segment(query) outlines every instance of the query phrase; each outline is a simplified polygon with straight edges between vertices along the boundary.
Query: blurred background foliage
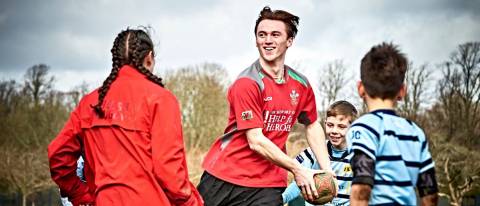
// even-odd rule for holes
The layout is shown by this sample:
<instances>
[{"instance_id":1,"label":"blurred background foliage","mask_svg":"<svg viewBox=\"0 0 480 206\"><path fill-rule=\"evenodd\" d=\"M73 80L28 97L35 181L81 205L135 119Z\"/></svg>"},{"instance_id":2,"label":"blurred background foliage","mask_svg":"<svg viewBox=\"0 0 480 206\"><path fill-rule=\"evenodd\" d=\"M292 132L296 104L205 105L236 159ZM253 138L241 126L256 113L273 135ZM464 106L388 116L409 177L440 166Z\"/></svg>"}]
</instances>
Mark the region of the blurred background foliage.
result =
<instances>
[{"instance_id":1,"label":"blurred background foliage","mask_svg":"<svg viewBox=\"0 0 480 206\"><path fill-rule=\"evenodd\" d=\"M468 42L458 45L456 50L451 52L450 58L439 64L433 65L426 63L419 65L410 62L406 80L408 94L398 106L399 114L419 124L425 131L435 163L441 194L453 205L475 204L472 198L480 194L480 107L480 42ZM47 145L55 137L78 102L94 85L81 84L69 91L59 91L54 89L56 78L49 73L49 66L45 64L37 64L27 69L21 83L14 80L0 80L0 205L54 205L59 204L57 188L50 178L47 156ZM181 105L184 134L190 176L193 182L197 183L202 172L200 165L204 155L214 140L222 134L227 122L228 112L228 103L226 99L227 88L230 83L227 69L215 63L205 63L171 70L164 74L166 87L176 95ZM347 73L348 69L341 59L315 69L320 72L317 103L322 123L326 107L334 101L348 98L364 113L366 108L356 93L354 74ZM287 144L289 155L294 156L307 146L302 125L295 125L289 137Z\"/></svg>"}]
</instances>

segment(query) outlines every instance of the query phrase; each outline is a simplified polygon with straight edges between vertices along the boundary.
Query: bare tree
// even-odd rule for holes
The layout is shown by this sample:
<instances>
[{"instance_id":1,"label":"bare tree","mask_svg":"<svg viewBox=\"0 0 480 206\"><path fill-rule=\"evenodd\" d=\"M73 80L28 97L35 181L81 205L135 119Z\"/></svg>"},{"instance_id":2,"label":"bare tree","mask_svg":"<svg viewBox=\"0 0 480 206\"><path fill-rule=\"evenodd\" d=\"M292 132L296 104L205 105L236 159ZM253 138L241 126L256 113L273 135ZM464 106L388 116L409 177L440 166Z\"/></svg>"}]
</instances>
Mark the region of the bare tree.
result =
<instances>
[{"instance_id":1,"label":"bare tree","mask_svg":"<svg viewBox=\"0 0 480 206\"><path fill-rule=\"evenodd\" d=\"M20 192L22 197L22 205L26 206L27 200L28 197L38 191L54 186L54 184L50 178L49 168L47 158L43 148L39 148L27 151L12 147L3 147L0 152L2 159L1 165L2 167L4 178L10 186L11 192Z\"/></svg>"},{"instance_id":2,"label":"bare tree","mask_svg":"<svg viewBox=\"0 0 480 206\"><path fill-rule=\"evenodd\" d=\"M1 98L0 107L2 107L0 118L0 154L0 178L3 182L5 188L12 192L21 194L23 198L23 204L25 205L28 198L34 201L35 196L31 195L37 192L53 185L49 174L47 154L45 149L50 141L55 136L66 119L68 110L66 106L62 103L62 99L58 96L58 92L52 89L54 78L49 76L47 66L35 67L29 69L25 75L26 80L24 85L17 85L10 82L5 86L4 82L0 83L0 90Z\"/></svg>"},{"instance_id":3,"label":"bare tree","mask_svg":"<svg viewBox=\"0 0 480 206\"><path fill-rule=\"evenodd\" d=\"M16 92L16 90L18 86L14 80L9 80L11 81L1 81L0 84L0 101L2 105L7 105L10 103L11 103L13 97Z\"/></svg>"},{"instance_id":4,"label":"bare tree","mask_svg":"<svg viewBox=\"0 0 480 206\"><path fill-rule=\"evenodd\" d=\"M433 144L432 153L436 161L436 170L438 173L440 188L443 195L449 198L451 205L461 206L464 197L467 193L480 187L480 165L478 164L480 155L478 151L480 132L480 112L479 108L480 94L480 42L472 42L459 45L456 51L453 52L449 60L443 64L444 69L442 77L438 83L438 100L427 113L432 126L429 130L430 139Z\"/></svg>"},{"instance_id":5,"label":"bare tree","mask_svg":"<svg viewBox=\"0 0 480 206\"><path fill-rule=\"evenodd\" d=\"M322 95L323 100L324 98L323 106L327 106L331 104L339 95L339 91L343 88L346 83L347 78L346 75L346 67L343 62L343 60L335 60L327 64L326 67L320 76L319 90Z\"/></svg>"},{"instance_id":6,"label":"bare tree","mask_svg":"<svg viewBox=\"0 0 480 206\"><path fill-rule=\"evenodd\" d=\"M216 138L222 134L227 122L227 118L228 112L225 88L227 75L226 70L219 65L206 63L204 64L182 68L166 76L167 87L176 95L180 102L182 111L182 118L186 142L189 149L204 149L209 147Z\"/></svg>"},{"instance_id":7,"label":"bare tree","mask_svg":"<svg viewBox=\"0 0 480 206\"><path fill-rule=\"evenodd\" d=\"M439 97L445 109L443 112L446 118L452 121L448 127L448 139L453 138L458 135L464 137L467 144L474 145L478 145L480 137L478 133L478 129L480 125L480 42L471 42L459 45L457 51L453 52L449 61L444 64L445 67L443 77L439 83Z\"/></svg>"},{"instance_id":8,"label":"bare tree","mask_svg":"<svg viewBox=\"0 0 480 206\"><path fill-rule=\"evenodd\" d=\"M480 162L480 152L469 149L456 143L447 143L441 138L434 138L432 142L432 150L436 163L438 181L441 193L439 194L449 199L451 205L456 206L461 206L463 199L467 194L480 186L480 165L475 163Z\"/></svg>"},{"instance_id":9,"label":"bare tree","mask_svg":"<svg viewBox=\"0 0 480 206\"><path fill-rule=\"evenodd\" d=\"M6 116L12 113L16 109L14 109L18 103L19 97L19 95L17 91L19 86L14 80L10 80L8 81L0 81L0 116ZM4 140L5 139L0 139L0 145ZM1 125L5 125L4 123L0 122ZM0 128L0 132L2 132L1 126Z\"/></svg>"},{"instance_id":10,"label":"bare tree","mask_svg":"<svg viewBox=\"0 0 480 206\"><path fill-rule=\"evenodd\" d=\"M324 69L320 70L319 85L318 89L320 102L317 102L317 108L323 121L325 114L326 110L331 103L338 99L347 97L349 95L355 96L357 92L351 91L346 91L350 93L345 93L341 94L341 91L346 88L349 88L347 83L352 81L352 75L347 74L347 68L342 60L335 60L325 65Z\"/></svg>"},{"instance_id":11,"label":"bare tree","mask_svg":"<svg viewBox=\"0 0 480 206\"><path fill-rule=\"evenodd\" d=\"M74 87L74 88L67 92L62 92L59 94L63 97L65 105L67 105L70 110L74 109L78 104L83 96L85 96L89 91L89 86L86 82L82 82L82 83Z\"/></svg>"},{"instance_id":12,"label":"bare tree","mask_svg":"<svg viewBox=\"0 0 480 206\"><path fill-rule=\"evenodd\" d=\"M412 63L410 63L406 74L406 78L405 82L407 89L407 93L403 100L399 105L398 109L401 114L411 120L417 121L419 114L421 111L421 106L426 104L430 98L430 94L428 89L430 84L431 79L431 73L428 69L427 64L424 64L418 67L414 67Z\"/></svg>"},{"instance_id":13,"label":"bare tree","mask_svg":"<svg viewBox=\"0 0 480 206\"><path fill-rule=\"evenodd\" d=\"M25 93L33 99L34 105L38 105L41 97L47 95L47 91L51 90L53 86L54 78L53 76L48 76L49 66L43 64L39 64L33 66L29 68L24 76L25 81L24 90Z\"/></svg>"}]
</instances>

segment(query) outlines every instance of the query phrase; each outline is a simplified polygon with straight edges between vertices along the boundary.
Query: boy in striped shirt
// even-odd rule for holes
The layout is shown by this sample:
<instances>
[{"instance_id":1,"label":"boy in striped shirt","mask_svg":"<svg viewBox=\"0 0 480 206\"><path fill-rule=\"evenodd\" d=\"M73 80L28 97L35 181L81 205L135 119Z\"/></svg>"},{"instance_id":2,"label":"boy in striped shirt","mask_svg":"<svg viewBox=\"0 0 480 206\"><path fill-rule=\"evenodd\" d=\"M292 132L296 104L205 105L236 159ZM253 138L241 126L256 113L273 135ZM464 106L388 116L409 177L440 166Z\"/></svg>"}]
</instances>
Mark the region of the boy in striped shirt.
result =
<instances>
[{"instance_id":1,"label":"boy in striped shirt","mask_svg":"<svg viewBox=\"0 0 480 206\"><path fill-rule=\"evenodd\" d=\"M349 150L353 155L351 162L353 173L352 189L350 199L352 205L417 205L416 190L421 198L422 205L436 205L438 201L438 191L433 162L428 147L427 140L423 131L413 122L398 116L395 112L396 101L402 99L406 93L406 88L404 84L404 79L408 62L405 56L392 44L383 43L372 48L363 58L361 62L361 80L358 84L358 92L365 102L369 112L353 122L346 136Z\"/></svg>"},{"instance_id":2,"label":"boy in striped shirt","mask_svg":"<svg viewBox=\"0 0 480 206\"><path fill-rule=\"evenodd\" d=\"M349 161L352 155L347 152L347 145L345 135L350 125L357 117L357 111L353 105L346 101L337 101L328 107L325 123L325 128L327 139L327 147L332 169L334 172L338 181L339 187L337 197L332 200L332 202L326 205L333 205L338 206L349 205L349 198L352 176L353 176ZM303 166L312 169L321 169L310 148L309 147L294 158ZM294 181L287 188L282 195L285 204L300 196L301 191ZM309 202L305 202L305 206L310 206Z\"/></svg>"}]
</instances>

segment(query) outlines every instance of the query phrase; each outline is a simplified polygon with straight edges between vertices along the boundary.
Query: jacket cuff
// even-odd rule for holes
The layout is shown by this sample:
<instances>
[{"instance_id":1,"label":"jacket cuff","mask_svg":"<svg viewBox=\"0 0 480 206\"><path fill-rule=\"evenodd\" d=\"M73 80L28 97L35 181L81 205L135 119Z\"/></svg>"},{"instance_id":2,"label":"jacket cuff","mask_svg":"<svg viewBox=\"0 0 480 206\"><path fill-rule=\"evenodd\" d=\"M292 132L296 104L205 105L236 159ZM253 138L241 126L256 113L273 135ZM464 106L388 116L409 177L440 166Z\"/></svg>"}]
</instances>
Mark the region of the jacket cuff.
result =
<instances>
[{"instance_id":1,"label":"jacket cuff","mask_svg":"<svg viewBox=\"0 0 480 206\"><path fill-rule=\"evenodd\" d=\"M83 205L95 205L95 200L94 195L89 194L91 193L87 193L85 194L72 199L71 201L74 206Z\"/></svg>"}]
</instances>

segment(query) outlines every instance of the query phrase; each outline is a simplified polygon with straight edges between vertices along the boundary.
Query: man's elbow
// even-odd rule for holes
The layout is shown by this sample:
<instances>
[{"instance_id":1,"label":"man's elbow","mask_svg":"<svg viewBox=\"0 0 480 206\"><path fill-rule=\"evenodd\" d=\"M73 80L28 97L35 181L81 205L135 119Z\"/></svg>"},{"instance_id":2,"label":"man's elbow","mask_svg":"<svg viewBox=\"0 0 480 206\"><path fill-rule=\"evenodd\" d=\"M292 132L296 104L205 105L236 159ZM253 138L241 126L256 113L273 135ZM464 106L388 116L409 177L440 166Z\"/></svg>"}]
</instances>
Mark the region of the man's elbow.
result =
<instances>
[{"instance_id":1,"label":"man's elbow","mask_svg":"<svg viewBox=\"0 0 480 206\"><path fill-rule=\"evenodd\" d=\"M261 150L261 142L255 138L247 138L248 140L248 144L250 149L256 152L262 151Z\"/></svg>"},{"instance_id":2,"label":"man's elbow","mask_svg":"<svg viewBox=\"0 0 480 206\"><path fill-rule=\"evenodd\" d=\"M248 144L250 149L256 152L262 151L261 150L262 145L261 138L261 130L256 129L253 129L246 131L246 135Z\"/></svg>"}]
</instances>

